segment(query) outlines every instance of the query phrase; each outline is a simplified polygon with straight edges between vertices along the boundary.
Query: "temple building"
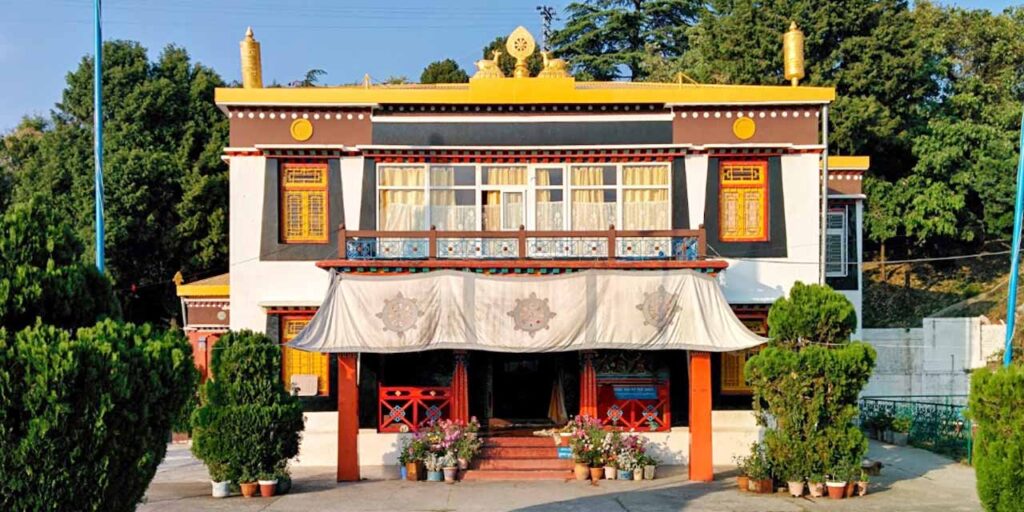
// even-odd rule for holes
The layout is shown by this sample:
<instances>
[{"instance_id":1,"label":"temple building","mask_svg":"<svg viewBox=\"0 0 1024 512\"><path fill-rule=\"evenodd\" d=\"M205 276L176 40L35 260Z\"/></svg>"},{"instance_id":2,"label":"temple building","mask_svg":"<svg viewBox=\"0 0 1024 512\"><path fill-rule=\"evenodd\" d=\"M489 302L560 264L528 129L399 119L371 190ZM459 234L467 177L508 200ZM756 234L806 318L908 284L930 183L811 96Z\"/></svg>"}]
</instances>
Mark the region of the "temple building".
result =
<instances>
[{"instance_id":1,"label":"temple building","mask_svg":"<svg viewBox=\"0 0 1024 512\"><path fill-rule=\"evenodd\" d=\"M767 309L796 282L826 282L847 294L860 312L862 177L868 158L827 155L827 118L834 89L803 86L802 35L794 25L786 35L786 86L704 85L681 77L674 83L582 82L571 77L568 64L545 53L543 71L531 77L525 61L536 50L532 36L521 26L508 37L507 52L518 60L513 76L505 76L494 58L481 60L470 83L381 85L372 83L335 87L262 87L259 46L250 29L242 43L243 86L217 89L216 102L230 120L230 146L223 150L230 167L230 328L259 330L282 343L282 383L303 398L307 423L297 464L337 466L338 481L397 475L397 452L401 437L438 418L479 419L486 435L518 439L527 447L533 431L560 425L576 413L597 417L609 427L645 433L662 463L687 465L691 480L712 480L714 464L728 464L759 436L742 370L747 357L767 342ZM570 466L550 447L510 461L489 453L465 478L564 478ZM200 297L186 297L190 318L198 318Z\"/></svg>"}]
</instances>

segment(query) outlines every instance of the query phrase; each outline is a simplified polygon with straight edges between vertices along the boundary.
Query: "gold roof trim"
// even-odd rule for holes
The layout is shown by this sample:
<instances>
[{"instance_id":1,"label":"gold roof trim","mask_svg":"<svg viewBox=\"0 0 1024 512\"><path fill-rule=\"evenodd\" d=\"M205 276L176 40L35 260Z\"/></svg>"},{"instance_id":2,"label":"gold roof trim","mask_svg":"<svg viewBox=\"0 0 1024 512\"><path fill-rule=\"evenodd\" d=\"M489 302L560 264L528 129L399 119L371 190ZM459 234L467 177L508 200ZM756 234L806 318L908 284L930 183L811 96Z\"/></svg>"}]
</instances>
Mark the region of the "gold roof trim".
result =
<instances>
[{"instance_id":1,"label":"gold roof trim","mask_svg":"<svg viewBox=\"0 0 1024 512\"><path fill-rule=\"evenodd\" d=\"M180 279L180 273L175 275L176 293L178 297L227 297L230 295L229 274L223 274L185 284Z\"/></svg>"}]
</instances>

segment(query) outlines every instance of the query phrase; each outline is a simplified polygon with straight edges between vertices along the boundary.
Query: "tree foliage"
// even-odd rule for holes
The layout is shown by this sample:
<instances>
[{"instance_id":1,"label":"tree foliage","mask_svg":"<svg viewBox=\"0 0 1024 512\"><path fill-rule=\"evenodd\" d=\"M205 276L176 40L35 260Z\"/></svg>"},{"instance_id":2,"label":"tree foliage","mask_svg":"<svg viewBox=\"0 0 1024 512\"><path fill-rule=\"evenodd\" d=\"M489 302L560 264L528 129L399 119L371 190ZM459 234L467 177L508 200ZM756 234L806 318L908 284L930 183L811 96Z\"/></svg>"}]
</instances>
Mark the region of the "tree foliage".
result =
<instances>
[{"instance_id":1,"label":"tree foliage","mask_svg":"<svg viewBox=\"0 0 1024 512\"><path fill-rule=\"evenodd\" d=\"M973 464L976 469L978 495L985 510L992 512L1006 512L1019 510L1024 500L1024 367L1015 364L995 371L983 368L975 371L971 379L970 397L967 411L977 428L974 434Z\"/></svg>"},{"instance_id":2,"label":"tree foliage","mask_svg":"<svg viewBox=\"0 0 1024 512\"><path fill-rule=\"evenodd\" d=\"M131 511L139 503L165 454L172 421L194 391L198 375L192 361L189 344L180 332L157 332L148 325L138 326L107 321L71 333L52 326L38 326L18 332L11 340L0 328L0 475L0 510L42 510Z\"/></svg>"},{"instance_id":3,"label":"tree foliage","mask_svg":"<svg viewBox=\"0 0 1024 512\"><path fill-rule=\"evenodd\" d=\"M465 70L462 69L457 62L452 59L444 59L444 60L432 62L425 67L420 76L420 83L427 84L462 83L468 83L469 77Z\"/></svg>"},{"instance_id":4,"label":"tree foliage","mask_svg":"<svg viewBox=\"0 0 1024 512\"><path fill-rule=\"evenodd\" d=\"M856 311L852 303L843 295L827 286L814 284L808 285L798 281L793 286L788 296L777 299L770 308L768 317L769 335L773 341L789 345L813 343L838 344L847 342L857 325Z\"/></svg>"}]
</instances>

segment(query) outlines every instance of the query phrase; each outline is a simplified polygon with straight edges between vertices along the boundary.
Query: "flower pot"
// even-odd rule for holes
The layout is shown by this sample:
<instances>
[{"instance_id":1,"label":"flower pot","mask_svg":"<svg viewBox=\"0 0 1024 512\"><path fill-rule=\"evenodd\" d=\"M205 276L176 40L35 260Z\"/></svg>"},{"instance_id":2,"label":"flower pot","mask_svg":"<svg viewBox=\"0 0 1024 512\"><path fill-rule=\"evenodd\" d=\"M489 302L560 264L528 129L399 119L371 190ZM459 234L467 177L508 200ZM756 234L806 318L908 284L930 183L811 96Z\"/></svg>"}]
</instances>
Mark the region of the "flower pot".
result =
<instances>
[{"instance_id":1,"label":"flower pot","mask_svg":"<svg viewBox=\"0 0 1024 512\"><path fill-rule=\"evenodd\" d=\"M817 498L823 497L825 493L825 487L824 483L820 482L810 482L808 486L810 496Z\"/></svg>"},{"instance_id":2,"label":"flower pot","mask_svg":"<svg viewBox=\"0 0 1024 512\"><path fill-rule=\"evenodd\" d=\"M632 480L632 470L617 469L617 480Z\"/></svg>"},{"instance_id":3,"label":"flower pot","mask_svg":"<svg viewBox=\"0 0 1024 512\"><path fill-rule=\"evenodd\" d=\"M845 498L849 498L854 496L856 488L855 482L851 481L847 483L845 489Z\"/></svg>"},{"instance_id":4,"label":"flower pot","mask_svg":"<svg viewBox=\"0 0 1024 512\"><path fill-rule=\"evenodd\" d=\"M640 481L638 480L643 480L643 469L642 467L638 467L633 470L633 480Z\"/></svg>"},{"instance_id":5,"label":"flower pot","mask_svg":"<svg viewBox=\"0 0 1024 512\"><path fill-rule=\"evenodd\" d=\"M458 467L447 467L443 468L443 472L444 478L445 483L451 484L455 483L458 471Z\"/></svg>"},{"instance_id":6,"label":"flower pot","mask_svg":"<svg viewBox=\"0 0 1024 512\"><path fill-rule=\"evenodd\" d=\"M787 483L791 496L796 497L802 497L804 493L805 487L805 482L801 480L802 481L788 481Z\"/></svg>"},{"instance_id":7,"label":"flower pot","mask_svg":"<svg viewBox=\"0 0 1024 512\"><path fill-rule=\"evenodd\" d=\"M426 472L425 467L422 461L418 461L414 462L410 462L406 464L406 479L410 481L420 481L426 479Z\"/></svg>"},{"instance_id":8,"label":"flower pot","mask_svg":"<svg viewBox=\"0 0 1024 512\"><path fill-rule=\"evenodd\" d=\"M584 481L589 479L590 474L588 464L576 462L574 466L574 471L575 479L579 481Z\"/></svg>"},{"instance_id":9,"label":"flower pot","mask_svg":"<svg viewBox=\"0 0 1024 512\"><path fill-rule=\"evenodd\" d=\"M427 481L434 482L442 482L444 479L444 475L443 471L439 470L434 471L428 470L427 473Z\"/></svg>"},{"instance_id":10,"label":"flower pot","mask_svg":"<svg viewBox=\"0 0 1024 512\"><path fill-rule=\"evenodd\" d=\"M646 480L651 480L655 479L656 471L656 465L645 465L643 469L643 478Z\"/></svg>"},{"instance_id":11,"label":"flower pot","mask_svg":"<svg viewBox=\"0 0 1024 512\"><path fill-rule=\"evenodd\" d=\"M749 478L745 475L738 475L736 479L738 488L740 492L750 492L749 485Z\"/></svg>"},{"instance_id":12,"label":"flower pot","mask_svg":"<svg viewBox=\"0 0 1024 512\"><path fill-rule=\"evenodd\" d=\"M407 480L408 478L408 469L407 465L400 465L399 470L400 468L400 479L403 480Z\"/></svg>"},{"instance_id":13,"label":"flower pot","mask_svg":"<svg viewBox=\"0 0 1024 512\"><path fill-rule=\"evenodd\" d=\"M593 467L589 469L590 473L590 480L597 482L596 481L601 479L604 473L604 469L601 467Z\"/></svg>"},{"instance_id":14,"label":"flower pot","mask_svg":"<svg viewBox=\"0 0 1024 512\"><path fill-rule=\"evenodd\" d=\"M463 471L468 469L469 465L469 460L468 460L464 458L459 458L457 462L458 462L458 469Z\"/></svg>"},{"instance_id":15,"label":"flower pot","mask_svg":"<svg viewBox=\"0 0 1024 512\"><path fill-rule=\"evenodd\" d=\"M892 432L892 443L901 446L907 446L909 438L909 433L896 432Z\"/></svg>"},{"instance_id":16,"label":"flower pot","mask_svg":"<svg viewBox=\"0 0 1024 512\"><path fill-rule=\"evenodd\" d=\"M244 482L239 484L243 496L249 498L255 496L259 488L259 484L256 482Z\"/></svg>"},{"instance_id":17,"label":"flower pot","mask_svg":"<svg viewBox=\"0 0 1024 512\"><path fill-rule=\"evenodd\" d=\"M859 496L863 496L868 493L868 489L869 481L857 481L856 484L856 494Z\"/></svg>"},{"instance_id":18,"label":"flower pot","mask_svg":"<svg viewBox=\"0 0 1024 512\"><path fill-rule=\"evenodd\" d=\"M826 485L828 491L828 495L830 499L841 499L845 497L846 482L827 482Z\"/></svg>"},{"instance_id":19,"label":"flower pot","mask_svg":"<svg viewBox=\"0 0 1024 512\"><path fill-rule=\"evenodd\" d=\"M220 481L222 482L211 481L212 489L212 498L225 498L230 496L230 485L231 481Z\"/></svg>"},{"instance_id":20,"label":"flower pot","mask_svg":"<svg viewBox=\"0 0 1024 512\"><path fill-rule=\"evenodd\" d=\"M773 482L771 478L764 479L749 479L749 488L752 492L762 494L768 494L772 492Z\"/></svg>"},{"instance_id":21,"label":"flower pot","mask_svg":"<svg viewBox=\"0 0 1024 512\"><path fill-rule=\"evenodd\" d=\"M616 480L616 468L613 466L604 466L604 478L607 480Z\"/></svg>"},{"instance_id":22,"label":"flower pot","mask_svg":"<svg viewBox=\"0 0 1024 512\"><path fill-rule=\"evenodd\" d=\"M261 497L272 497L276 494L277 486L277 480L276 479L272 480L259 480L258 482L260 490Z\"/></svg>"}]
</instances>

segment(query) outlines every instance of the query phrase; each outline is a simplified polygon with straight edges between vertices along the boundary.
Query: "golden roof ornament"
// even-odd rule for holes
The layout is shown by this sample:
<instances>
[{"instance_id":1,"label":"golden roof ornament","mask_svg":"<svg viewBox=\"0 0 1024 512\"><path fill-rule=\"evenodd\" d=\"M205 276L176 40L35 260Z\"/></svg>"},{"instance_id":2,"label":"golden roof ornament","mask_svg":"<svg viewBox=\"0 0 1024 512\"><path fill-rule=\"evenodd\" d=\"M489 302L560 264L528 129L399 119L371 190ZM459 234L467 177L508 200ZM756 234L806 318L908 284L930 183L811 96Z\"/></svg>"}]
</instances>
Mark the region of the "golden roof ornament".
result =
<instances>
[{"instance_id":1,"label":"golden roof ornament","mask_svg":"<svg viewBox=\"0 0 1024 512\"><path fill-rule=\"evenodd\" d=\"M261 54L259 42L255 40L252 28L248 26L245 37L240 43L242 76L243 88L262 88Z\"/></svg>"},{"instance_id":2,"label":"golden roof ornament","mask_svg":"<svg viewBox=\"0 0 1024 512\"><path fill-rule=\"evenodd\" d=\"M498 50L492 51L492 59L484 59L474 62L478 70L473 76L472 79L485 78L505 78L505 76L501 70L499 64L499 58L502 52Z\"/></svg>"},{"instance_id":3,"label":"golden roof ornament","mask_svg":"<svg viewBox=\"0 0 1024 512\"><path fill-rule=\"evenodd\" d=\"M804 65L804 34L797 26L794 20L783 38L784 66L784 75L786 79L791 81L792 86L797 86L800 79L804 78L805 74Z\"/></svg>"},{"instance_id":4,"label":"golden roof ornament","mask_svg":"<svg viewBox=\"0 0 1024 512\"><path fill-rule=\"evenodd\" d=\"M506 43L506 48L510 55L516 58L515 70L513 76L516 78L524 78L529 77L529 71L525 60L536 50L536 44L534 38L523 26L518 26L508 37Z\"/></svg>"},{"instance_id":5,"label":"golden roof ornament","mask_svg":"<svg viewBox=\"0 0 1024 512\"><path fill-rule=\"evenodd\" d=\"M541 55L543 59L543 69L537 74L538 78L566 78L570 77L565 60L557 58L551 58L551 52L542 50Z\"/></svg>"}]
</instances>

